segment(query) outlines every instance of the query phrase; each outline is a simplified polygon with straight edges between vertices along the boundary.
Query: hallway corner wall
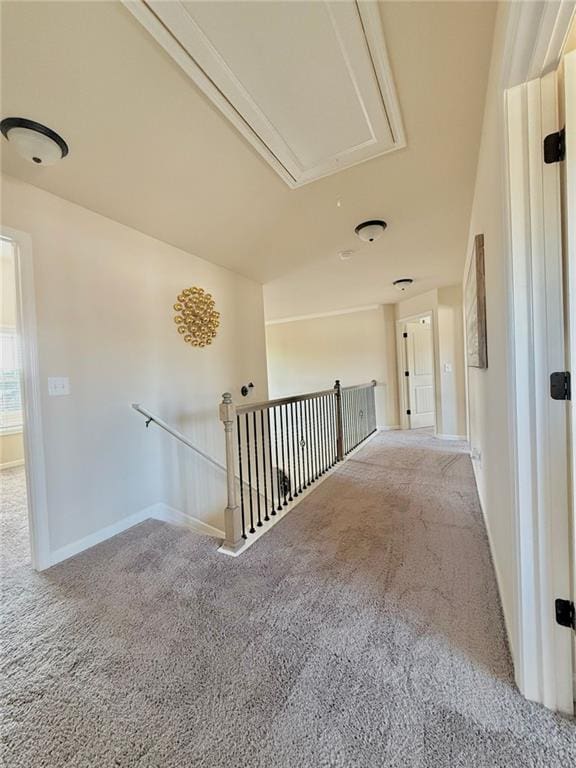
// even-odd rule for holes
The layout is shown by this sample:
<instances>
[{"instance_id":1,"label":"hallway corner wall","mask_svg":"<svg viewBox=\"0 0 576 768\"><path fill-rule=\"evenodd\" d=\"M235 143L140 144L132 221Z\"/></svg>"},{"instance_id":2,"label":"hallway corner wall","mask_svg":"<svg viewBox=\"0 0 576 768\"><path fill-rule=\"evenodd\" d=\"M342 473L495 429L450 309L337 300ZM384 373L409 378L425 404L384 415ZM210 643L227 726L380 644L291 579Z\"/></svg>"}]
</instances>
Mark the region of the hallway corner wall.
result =
<instances>
[{"instance_id":1,"label":"hallway corner wall","mask_svg":"<svg viewBox=\"0 0 576 768\"><path fill-rule=\"evenodd\" d=\"M131 403L139 402L190 437L199 447L223 463L225 455L224 432L217 413L222 393L229 390L239 402L241 385L254 381L253 398L264 399L268 396L262 288L259 284L26 183L2 175L2 224L31 236L34 271L50 551L59 559L124 528L160 502L221 529L226 501L226 476L152 424L147 430L143 418L131 409ZM212 346L194 349L176 333L173 305L182 289L196 284L213 293L222 323ZM70 378L70 395L50 398L46 379L53 376Z\"/></svg>"},{"instance_id":2,"label":"hallway corner wall","mask_svg":"<svg viewBox=\"0 0 576 768\"><path fill-rule=\"evenodd\" d=\"M266 327L266 337L270 396L273 398L330 388L336 379L340 379L343 386L377 380L376 395L377 423L380 428L394 429L399 426L394 311L393 305L381 305L360 310L268 323Z\"/></svg>"},{"instance_id":3,"label":"hallway corner wall","mask_svg":"<svg viewBox=\"0 0 576 768\"><path fill-rule=\"evenodd\" d=\"M501 81L508 10L503 5L498 11L471 216L467 254L468 263L476 234L483 234L485 243L485 265L488 365L486 369L468 368L468 404L470 441L479 497L486 523L513 658L517 660L518 646L517 548L514 514L513 461L510 390L512 362L508 353L509 315L509 266L510 256L503 213L506 209L504 96Z\"/></svg>"}]
</instances>

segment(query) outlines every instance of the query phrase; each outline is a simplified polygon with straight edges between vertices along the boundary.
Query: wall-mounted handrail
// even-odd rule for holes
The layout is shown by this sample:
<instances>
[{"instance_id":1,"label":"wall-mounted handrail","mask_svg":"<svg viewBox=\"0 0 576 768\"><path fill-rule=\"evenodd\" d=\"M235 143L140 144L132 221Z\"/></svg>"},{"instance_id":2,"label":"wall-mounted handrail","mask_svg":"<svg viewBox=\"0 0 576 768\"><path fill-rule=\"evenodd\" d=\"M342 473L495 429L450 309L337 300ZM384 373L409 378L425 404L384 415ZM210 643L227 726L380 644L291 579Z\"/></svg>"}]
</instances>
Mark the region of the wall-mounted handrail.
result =
<instances>
[{"instance_id":1,"label":"wall-mounted handrail","mask_svg":"<svg viewBox=\"0 0 576 768\"><path fill-rule=\"evenodd\" d=\"M227 472L226 466L222 464L192 443L184 434L172 427L160 418L139 404L134 402L131 408L147 418L146 427L152 422L156 424L181 442L185 444L208 462L222 471Z\"/></svg>"}]
</instances>

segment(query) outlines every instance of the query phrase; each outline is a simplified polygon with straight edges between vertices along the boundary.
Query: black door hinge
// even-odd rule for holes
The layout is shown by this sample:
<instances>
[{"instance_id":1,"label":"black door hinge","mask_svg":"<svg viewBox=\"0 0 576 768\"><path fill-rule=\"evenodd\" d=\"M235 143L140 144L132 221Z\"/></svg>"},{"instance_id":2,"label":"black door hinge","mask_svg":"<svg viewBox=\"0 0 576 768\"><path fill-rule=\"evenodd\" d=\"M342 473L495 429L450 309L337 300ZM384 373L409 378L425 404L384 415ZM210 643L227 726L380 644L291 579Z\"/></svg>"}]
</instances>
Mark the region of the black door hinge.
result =
<instances>
[{"instance_id":1,"label":"black door hinge","mask_svg":"<svg viewBox=\"0 0 576 768\"><path fill-rule=\"evenodd\" d=\"M411 411L409 408L406 412L407 415L411 415Z\"/></svg>"},{"instance_id":2,"label":"black door hinge","mask_svg":"<svg viewBox=\"0 0 576 768\"><path fill-rule=\"evenodd\" d=\"M549 164L560 162L565 159L565 130L564 128L557 132L547 135L544 140L544 163Z\"/></svg>"},{"instance_id":3,"label":"black door hinge","mask_svg":"<svg viewBox=\"0 0 576 768\"><path fill-rule=\"evenodd\" d=\"M408 333L406 332L403 333L403 338L408 338Z\"/></svg>"},{"instance_id":4,"label":"black door hinge","mask_svg":"<svg viewBox=\"0 0 576 768\"><path fill-rule=\"evenodd\" d=\"M571 400L571 379L570 372L566 371L559 372L553 372L550 376L550 394L553 400Z\"/></svg>"},{"instance_id":5,"label":"black door hinge","mask_svg":"<svg viewBox=\"0 0 576 768\"><path fill-rule=\"evenodd\" d=\"M555 609L556 621L559 625L571 628L576 630L576 620L575 607L572 601L561 599L555 599Z\"/></svg>"}]
</instances>

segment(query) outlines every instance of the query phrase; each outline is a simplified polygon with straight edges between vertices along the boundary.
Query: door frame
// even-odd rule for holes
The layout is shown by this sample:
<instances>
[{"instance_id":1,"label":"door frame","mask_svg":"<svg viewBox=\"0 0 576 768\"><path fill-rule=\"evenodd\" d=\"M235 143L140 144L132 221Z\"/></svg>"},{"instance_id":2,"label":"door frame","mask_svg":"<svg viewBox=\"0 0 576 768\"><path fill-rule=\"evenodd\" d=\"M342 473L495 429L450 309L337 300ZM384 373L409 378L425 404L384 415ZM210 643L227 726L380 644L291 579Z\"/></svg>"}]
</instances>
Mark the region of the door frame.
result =
<instances>
[{"instance_id":1,"label":"door frame","mask_svg":"<svg viewBox=\"0 0 576 768\"><path fill-rule=\"evenodd\" d=\"M434 400L434 432L437 433L438 415L439 405L437 399L438 388L437 383L437 348L435 318L433 310L428 310L423 312L401 318L396 321L397 370L400 413L400 427L404 430L411 430L409 417L406 412L410 404L409 387L405 373L408 364L406 346L403 335L406 323L414 322L423 317L429 317L431 325L433 360L434 371L433 376Z\"/></svg>"},{"instance_id":2,"label":"door frame","mask_svg":"<svg viewBox=\"0 0 576 768\"><path fill-rule=\"evenodd\" d=\"M525 696L555 710L573 714L572 633L555 623L554 598L570 596L565 592L570 580L567 419L567 405L549 398L549 373L565 369L559 170L557 165L543 166L541 137L558 129L556 73L576 3L563 1L555 3L516 3L509 8L506 29L505 56L502 69L504 172L506 199L503 222L511 256L508 263L509 348L509 402L513 404L510 415L515 537L517 554L516 589L516 622L517 654L515 669L518 686Z\"/></svg>"},{"instance_id":3,"label":"door frame","mask_svg":"<svg viewBox=\"0 0 576 768\"><path fill-rule=\"evenodd\" d=\"M32 241L29 234L1 225L0 236L15 244L15 260L17 327L21 342L22 372L21 382L24 419L23 433L30 547L32 567L39 571L51 566L49 538L47 496L40 381Z\"/></svg>"}]
</instances>

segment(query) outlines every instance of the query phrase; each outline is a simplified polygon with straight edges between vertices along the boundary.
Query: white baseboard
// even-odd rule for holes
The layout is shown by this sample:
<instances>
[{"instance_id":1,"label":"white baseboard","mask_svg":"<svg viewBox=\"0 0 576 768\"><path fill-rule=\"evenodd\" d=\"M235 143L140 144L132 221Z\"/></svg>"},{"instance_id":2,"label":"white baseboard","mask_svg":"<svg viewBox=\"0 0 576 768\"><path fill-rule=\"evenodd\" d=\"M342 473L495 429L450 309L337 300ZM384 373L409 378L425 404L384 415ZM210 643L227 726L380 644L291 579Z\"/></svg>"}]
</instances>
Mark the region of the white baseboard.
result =
<instances>
[{"instance_id":1,"label":"white baseboard","mask_svg":"<svg viewBox=\"0 0 576 768\"><path fill-rule=\"evenodd\" d=\"M20 459L22 460L11 461L13 462L8 462L0 464L0 471L6 469L14 468L16 467L23 466L25 462L24 463L24 459Z\"/></svg>"},{"instance_id":2,"label":"white baseboard","mask_svg":"<svg viewBox=\"0 0 576 768\"><path fill-rule=\"evenodd\" d=\"M150 508L152 512L149 516L152 518L173 524L183 526L191 529L198 533L220 539L225 537L224 531L221 530L194 517L163 503L159 503Z\"/></svg>"},{"instance_id":3,"label":"white baseboard","mask_svg":"<svg viewBox=\"0 0 576 768\"><path fill-rule=\"evenodd\" d=\"M466 441L467 437L464 435L456 435L442 434L436 433L435 435L438 439L456 441Z\"/></svg>"},{"instance_id":4,"label":"white baseboard","mask_svg":"<svg viewBox=\"0 0 576 768\"><path fill-rule=\"evenodd\" d=\"M472 461L473 472L475 481L478 499L484 522L489 544L491 559L495 572L497 584L507 637L509 649L512 656L513 665L515 673L518 668L516 663L515 652L515 647L512 641L512 636L510 624L510 618L506 614L504 602L502 597L503 593L502 586L503 582L500 569L499 564L495 556L495 551L492 534L487 516L485 510L485 506L479 488L477 473L477 466L476 462Z\"/></svg>"},{"instance_id":5,"label":"white baseboard","mask_svg":"<svg viewBox=\"0 0 576 768\"><path fill-rule=\"evenodd\" d=\"M403 428L399 425L393 425L389 426L379 426L376 428L380 431L389 431L400 430Z\"/></svg>"},{"instance_id":6,"label":"white baseboard","mask_svg":"<svg viewBox=\"0 0 576 768\"><path fill-rule=\"evenodd\" d=\"M143 509L72 543L51 552L48 562L45 567L50 567L70 558L149 519L153 519L187 527L198 533L220 539L224 539L224 532L200 520L173 508L163 503L159 502Z\"/></svg>"},{"instance_id":7,"label":"white baseboard","mask_svg":"<svg viewBox=\"0 0 576 768\"><path fill-rule=\"evenodd\" d=\"M75 541L56 550L50 552L49 562L49 566L53 566L90 548L138 524L151 517L151 513L154 509L156 505L152 505L128 516L81 539Z\"/></svg>"}]
</instances>

